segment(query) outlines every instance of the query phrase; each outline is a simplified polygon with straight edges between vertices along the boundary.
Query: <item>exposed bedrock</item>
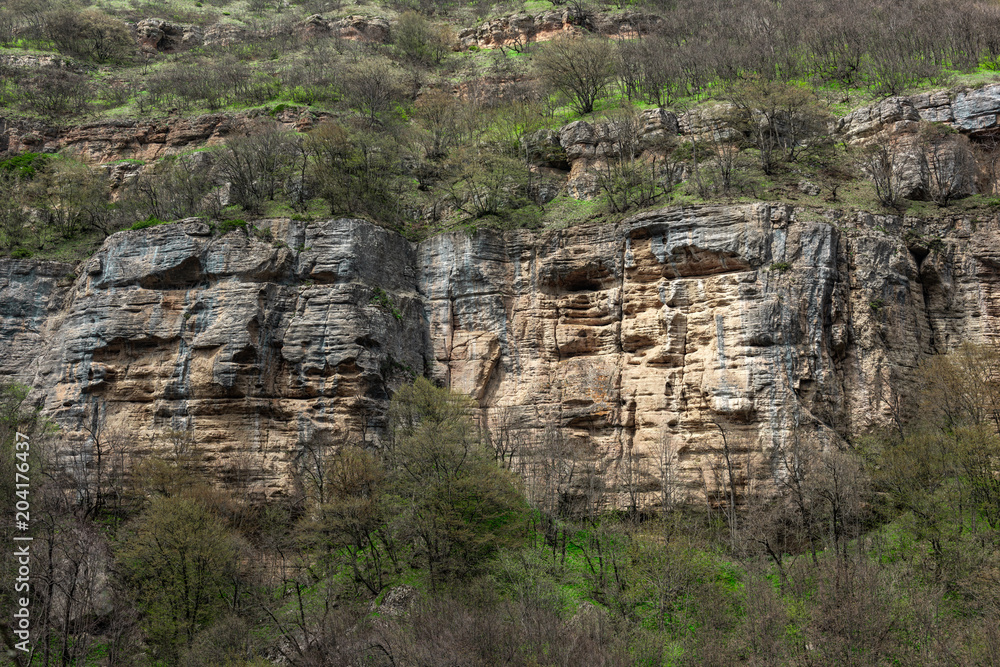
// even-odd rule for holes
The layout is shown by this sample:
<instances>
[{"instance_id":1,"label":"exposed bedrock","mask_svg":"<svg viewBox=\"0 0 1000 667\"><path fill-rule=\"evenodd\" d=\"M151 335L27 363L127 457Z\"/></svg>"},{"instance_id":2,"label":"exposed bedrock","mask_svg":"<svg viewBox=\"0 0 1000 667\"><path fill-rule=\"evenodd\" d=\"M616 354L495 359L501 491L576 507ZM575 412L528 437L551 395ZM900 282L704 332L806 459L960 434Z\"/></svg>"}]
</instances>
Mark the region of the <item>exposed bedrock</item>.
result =
<instances>
[{"instance_id":1,"label":"exposed bedrock","mask_svg":"<svg viewBox=\"0 0 1000 667\"><path fill-rule=\"evenodd\" d=\"M97 254L79 267L23 260L0 260L0 373L32 384L48 415L68 432L59 452L70 465L94 454L89 428L127 434L132 452L161 452L182 436L201 451L206 468L224 478L251 456L267 494L288 492L292 472L308 443L379 437L381 411L395 387L415 375L426 375L473 396L494 425L503 420L525 443L539 443L557 427L573 456L594 466L614 485L623 465L641 460L641 488L652 492L663 447L676 452L683 485L695 493L711 484L725 431L732 447L755 458L764 474L794 436L831 446L888 418L916 392L915 368L926 355L994 335L1000 315L1000 254L997 223L944 219L931 223L864 214L838 219L766 204L662 209L612 225L581 226L539 235L526 231L445 234L417 244L361 220L308 223L271 220L274 244L236 232L215 239L201 222L181 223L112 235Z\"/></svg>"}]
</instances>

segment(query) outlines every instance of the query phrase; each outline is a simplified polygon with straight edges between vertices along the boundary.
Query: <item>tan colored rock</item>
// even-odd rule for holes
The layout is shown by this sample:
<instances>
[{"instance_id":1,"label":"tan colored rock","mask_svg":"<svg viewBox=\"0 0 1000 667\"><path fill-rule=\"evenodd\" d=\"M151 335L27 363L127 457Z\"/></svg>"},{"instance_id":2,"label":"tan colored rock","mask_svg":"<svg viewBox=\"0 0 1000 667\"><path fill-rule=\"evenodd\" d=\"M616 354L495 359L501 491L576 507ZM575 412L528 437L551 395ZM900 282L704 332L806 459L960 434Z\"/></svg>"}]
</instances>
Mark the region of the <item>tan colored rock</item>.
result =
<instances>
[{"instance_id":1,"label":"tan colored rock","mask_svg":"<svg viewBox=\"0 0 1000 667\"><path fill-rule=\"evenodd\" d=\"M141 49L148 51L171 53L187 48L199 46L204 42L204 35L202 30L199 26L174 24L159 18L152 18L139 21L135 28L136 39Z\"/></svg>"},{"instance_id":2,"label":"tan colored rock","mask_svg":"<svg viewBox=\"0 0 1000 667\"><path fill-rule=\"evenodd\" d=\"M664 446L676 455L682 490L692 495L712 493L721 453L721 430L763 477L778 473L769 464L796 436L830 447L911 408L917 366L928 354L950 350L964 340L994 340L1000 328L1000 228L996 222L949 218L931 222L865 214L805 220L789 207L764 204L665 209L640 215L616 225L588 225L540 235L524 231L445 234L414 245L394 233L354 219L306 223L270 220L277 246L237 232L215 239L204 224L190 222L116 234L69 279L66 264L0 260L2 373L32 384L48 415L67 430L58 453L66 462L85 459L91 445L82 426L97 417L109 428L126 428L139 455L158 455L182 432L203 455L204 465L221 476L252 455L266 494L287 493L304 447L310 442L378 441L382 411L394 387L417 373L472 394L488 421L501 415L521 428L524 447L540 447L552 426L565 436L565 455L585 463L613 489L605 501L615 503L627 462L637 462L647 503L658 488L658 463ZM393 308L374 296L382 289ZM523 449L518 465L531 461Z\"/></svg>"},{"instance_id":3,"label":"tan colored rock","mask_svg":"<svg viewBox=\"0 0 1000 667\"><path fill-rule=\"evenodd\" d=\"M54 152L68 148L96 163L106 163L127 158L151 161L195 148L220 144L232 133L241 131L265 113L261 109L253 112L207 114L186 118L132 119L108 120L67 127L56 127L28 121L4 123L0 120L0 148L14 154L29 150L39 152ZM321 117L293 107L276 114L273 120L286 129L308 131Z\"/></svg>"}]
</instances>

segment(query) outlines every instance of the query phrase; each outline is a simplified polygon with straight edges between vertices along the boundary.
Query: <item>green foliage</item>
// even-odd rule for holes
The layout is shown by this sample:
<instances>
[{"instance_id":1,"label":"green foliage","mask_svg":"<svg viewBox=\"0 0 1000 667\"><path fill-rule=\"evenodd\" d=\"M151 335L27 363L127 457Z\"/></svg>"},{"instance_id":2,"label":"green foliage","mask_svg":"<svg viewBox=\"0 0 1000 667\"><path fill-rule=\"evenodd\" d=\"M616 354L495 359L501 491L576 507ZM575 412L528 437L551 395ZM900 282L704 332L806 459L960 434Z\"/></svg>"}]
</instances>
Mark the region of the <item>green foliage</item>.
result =
<instances>
[{"instance_id":1,"label":"green foliage","mask_svg":"<svg viewBox=\"0 0 1000 667\"><path fill-rule=\"evenodd\" d=\"M191 641L197 633L234 602L239 590L240 546L221 521L197 500L180 496L154 497L147 510L134 523L119 544L117 558L126 580L136 593L140 605L145 612L151 641L160 659L170 660L182 645Z\"/></svg>"},{"instance_id":2,"label":"green foliage","mask_svg":"<svg viewBox=\"0 0 1000 667\"><path fill-rule=\"evenodd\" d=\"M789 271L791 268L791 264L787 262L775 262L770 265L770 271L776 271L782 273Z\"/></svg>"},{"instance_id":3,"label":"green foliage","mask_svg":"<svg viewBox=\"0 0 1000 667\"><path fill-rule=\"evenodd\" d=\"M218 233L221 235L227 234L235 230L239 230L247 232L249 223L242 219L229 219L219 222L216 228Z\"/></svg>"},{"instance_id":4,"label":"green foliage","mask_svg":"<svg viewBox=\"0 0 1000 667\"><path fill-rule=\"evenodd\" d=\"M128 230L135 231L145 229L151 227L165 224L169 224L169 221L160 220L154 216L150 216L144 220L139 221L133 224Z\"/></svg>"},{"instance_id":5,"label":"green foliage","mask_svg":"<svg viewBox=\"0 0 1000 667\"><path fill-rule=\"evenodd\" d=\"M450 51L454 39L449 28L445 26L435 25L416 12L409 11L402 14L397 21L393 30L393 40L403 57L410 61L427 65L438 65Z\"/></svg>"},{"instance_id":6,"label":"green foliage","mask_svg":"<svg viewBox=\"0 0 1000 667\"><path fill-rule=\"evenodd\" d=\"M370 300L371 304L382 308L389 312L396 320L401 321L403 316L393 300L381 287L376 287Z\"/></svg>"},{"instance_id":7,"label":"green foliage","mask_svg":"<svg viewBox=\"0 0 1000 667\"><path fill-rule=\"evenodd\" d=\"M11 257L15 259L27 259L33 256L33 252L25 248L18 248L11 253Z\"/></svg>"},{"instance_id":8,"label":"green foliage","mask_svg":"<svg viewBox=\"0 0 1000 667\"><path fill-rule=\"evenodd\" d=\"M31 180L41 170L43 170L52 158L52 156L45 154L28 152L0 161L0 171L10 173L24 180Z\"/></svg>"},{"instance_id":9,"label":"green foliage","mask_svg":"<svg viewBox=\"0 0 1000 667\"><path fill-rule=\"evenodd\" d=\"M396 226L402 224L405 216L403 194L407 186L400 147L391 136L366 130L350 132L342 126L325 122L310 134L305 147L313 158L309 169L318 194L329 204L331 214L366 215L383 224Z\"/></svg>"},{"instance_id":10,"label":"green foliage","mask_svg":"<svg viewBox=\"0 0 1000 667\"><path fill-rule=\"evenodd\" d=\"M528 181L530 174L523 162L503 154L487 151L474 153L462 151L453 156L452 169L455 175L449 187L451 201L456 208L475 219L500 215L527 206L530 202L528 195Z\"/></svg>"},{"instance_id":11,"label":"green foliage","mask_svg":"<svg viewBox=\"0 0 1000 667\"><path fill-rule=\"evenodd\" d=\"M471 403L467 398L436 387L426 379L419 378L411 385L402 387L394 396L389 412L392 440L389 456L389 477L401 533L413 543L416 555L424 560L432 587L453 579L466 579L481 571L492 556L504 547L519 544L523 539L527 508L513 476L506 470L497 467L481 442L470 414Z\"/></svg>"}]
</instances>

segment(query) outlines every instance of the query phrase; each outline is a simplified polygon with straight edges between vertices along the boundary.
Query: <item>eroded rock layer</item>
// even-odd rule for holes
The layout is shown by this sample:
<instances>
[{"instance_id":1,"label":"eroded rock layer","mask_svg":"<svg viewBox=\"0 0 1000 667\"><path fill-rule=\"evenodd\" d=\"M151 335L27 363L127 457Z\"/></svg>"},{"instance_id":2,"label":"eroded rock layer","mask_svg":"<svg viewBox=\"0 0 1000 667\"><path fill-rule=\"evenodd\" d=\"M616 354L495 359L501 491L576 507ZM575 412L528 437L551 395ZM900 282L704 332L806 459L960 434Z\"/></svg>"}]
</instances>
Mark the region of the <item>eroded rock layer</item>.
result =
<instances>
[{"instance_id":1,"label":"eroded rock layer","mask_svg":"<svg viewBox=\"0 0 1000 667\"><path fill-rule=\"evenodd\" d=\"M711 486L724 435L764 475L793 438L806 438L830 446L909 407L921 359L961 343L993 336L1000 316L1000 256L997 221L942 220L932 223L863 214L849 218L764 204L662 209L612 225L583 226L539 235L526 231L445 234L417 244L361 220L270 221L273 243L237 231L215 238L201 222L182 223L116 234L83 266L13 259L0 261L0 373L31 384L47 412L66 432L60 455L70 466L93 456L93 432L126 434L132 453L168 451L180 439L201 453L205 468L224 478L250 458L265 493L286 493L310 443L379 438L382 410L396 385L421 374L473 395L491 427L516 431L520 459L559 433L560 451L586 462L613 486L627 474L646 493L656 490L664 451L675 458L682 486L695 493Z\"/></svg>"}]
</instances>

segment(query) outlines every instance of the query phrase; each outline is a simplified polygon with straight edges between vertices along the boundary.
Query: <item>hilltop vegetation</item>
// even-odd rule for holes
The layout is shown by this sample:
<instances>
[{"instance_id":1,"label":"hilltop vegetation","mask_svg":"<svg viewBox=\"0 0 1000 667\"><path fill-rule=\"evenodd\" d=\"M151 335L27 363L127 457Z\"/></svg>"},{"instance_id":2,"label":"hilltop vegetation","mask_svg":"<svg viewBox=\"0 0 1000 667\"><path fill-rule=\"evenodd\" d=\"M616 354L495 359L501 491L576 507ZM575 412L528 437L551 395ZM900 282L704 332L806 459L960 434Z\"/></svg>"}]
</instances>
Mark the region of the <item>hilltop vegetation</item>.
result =
<instances>
[{"instance_id":1,"label":"hilltop vegetation","mask_svg":"<svg viewBox=\"0 0 1000 667\"><path fill-rule=\"evenodd\" d=\"M397 2L383 5L254 2L191 2L152 7L138 3L6 3L0 10L1 101L9 124L23 128L24 146L40 146L61 127L133 117L176 119L211 112L231 113L235 123L223 145L201 152L199 144L149 162L122 148L116 180L84 153L65 151L31 170L0 169L0 243L8 253L79 256L107 234L146 219L361 216L416 237L459 226L542 227L570 220L607 218L658 204L755 199L782 200L821 190L808 204L921 211L872 178L881 162L837 142L830 121L851 106L922 87L988 80L1000 54L1000 16L992 3L805 1L789 13L780 2L537 2L518 4ZM605 160L587 167L597 180L583 202L566 196L566 159L529 140L579 119L606 123L617 143ZM992 204L995 146L990 141L962 151L977 154L939 195L922 195L944 205L975 192L960 208L974 211ZM642 110L663 107L703 129L651 139L643 134ZM957 138L928 138L929 148Z\"/></svg>"}]
</instances>

